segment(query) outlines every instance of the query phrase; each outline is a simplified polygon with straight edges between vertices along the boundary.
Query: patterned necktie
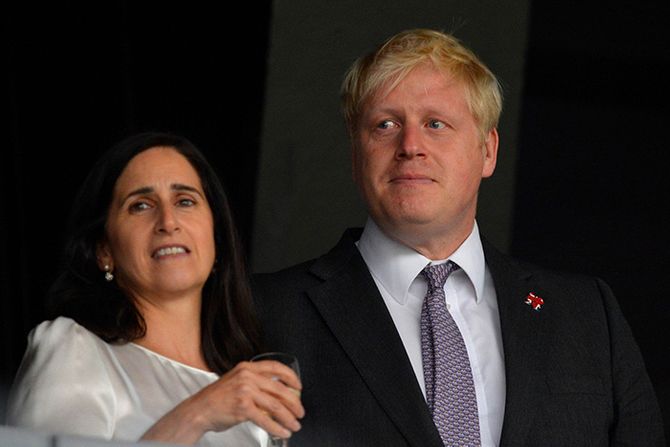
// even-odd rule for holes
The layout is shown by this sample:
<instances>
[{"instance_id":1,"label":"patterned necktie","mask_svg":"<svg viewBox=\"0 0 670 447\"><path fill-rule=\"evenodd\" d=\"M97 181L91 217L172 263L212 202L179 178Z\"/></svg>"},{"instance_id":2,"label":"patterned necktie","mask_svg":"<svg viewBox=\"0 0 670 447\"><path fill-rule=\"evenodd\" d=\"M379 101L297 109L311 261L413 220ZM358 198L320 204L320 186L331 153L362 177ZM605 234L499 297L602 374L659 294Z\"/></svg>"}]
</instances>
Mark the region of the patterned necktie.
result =
<instances>
[{"instance_id":1,"label":"patterned necktie","mask_svg":"<svg viewBox=\"0 0 670 447\"><path fill-rule=\"evenodd\" d=\"M466 347L459 329L446 307L444 285L449 275L460 267L456 264L450 261L444 264L428 266L421 272L427 280L428 290L422 307L421 320L421 337L424 374L427 402L436 426L445 446L480 446L479 424L476 397L472 373Z\"/></svg>"}]
</instances>

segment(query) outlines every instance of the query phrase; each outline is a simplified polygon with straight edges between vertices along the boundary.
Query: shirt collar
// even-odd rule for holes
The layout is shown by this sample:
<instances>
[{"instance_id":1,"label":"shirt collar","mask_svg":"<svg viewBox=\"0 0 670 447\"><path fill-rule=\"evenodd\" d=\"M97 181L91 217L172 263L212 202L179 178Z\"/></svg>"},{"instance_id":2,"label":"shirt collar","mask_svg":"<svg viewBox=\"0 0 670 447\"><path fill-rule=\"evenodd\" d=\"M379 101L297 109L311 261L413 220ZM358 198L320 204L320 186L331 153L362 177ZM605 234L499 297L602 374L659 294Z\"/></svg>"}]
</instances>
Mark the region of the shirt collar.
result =
<instances>
[{"instance_id":1,"label":"shirt collar","mask_svg":"<svg viewBox=\"0 0 670 447\"><path fill-rule=\"evenodd\" d=\"M409 287L422 269L432 261L414 250L390 238L383 233L370 217L369 217L357 246L373 277L380 283L393 298L401 304L406 304ZM482 298L484 286L485 272L485 259L476 221L471 233L456 251L448 258L459 265L473 285L475 292L475 299L478 304Z\"/></svg>"}]
</instances>

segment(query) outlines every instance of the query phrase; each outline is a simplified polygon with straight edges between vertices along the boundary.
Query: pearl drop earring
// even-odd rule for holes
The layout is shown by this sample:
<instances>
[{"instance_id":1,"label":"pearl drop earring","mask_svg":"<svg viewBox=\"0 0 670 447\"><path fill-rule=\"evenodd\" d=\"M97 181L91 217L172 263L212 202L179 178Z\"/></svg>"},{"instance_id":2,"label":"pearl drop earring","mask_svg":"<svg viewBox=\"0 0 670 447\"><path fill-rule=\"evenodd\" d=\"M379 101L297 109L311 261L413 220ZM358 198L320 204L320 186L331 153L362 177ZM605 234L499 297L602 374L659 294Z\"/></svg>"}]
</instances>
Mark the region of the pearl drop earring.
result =
<instances>
[{"instance_id":1,"label":"pearl drop earring","mask_svg":"<svg viewBox=\"0 0 670 447\"><path fill-rule=\"evenodd\" d=\"M105 273L105 275L104 276L106 281L111 282L114 278L114 276L112 272L111 274L110 267L110 266L106 264L104 267Z\"/></svg>"}]
</instances>

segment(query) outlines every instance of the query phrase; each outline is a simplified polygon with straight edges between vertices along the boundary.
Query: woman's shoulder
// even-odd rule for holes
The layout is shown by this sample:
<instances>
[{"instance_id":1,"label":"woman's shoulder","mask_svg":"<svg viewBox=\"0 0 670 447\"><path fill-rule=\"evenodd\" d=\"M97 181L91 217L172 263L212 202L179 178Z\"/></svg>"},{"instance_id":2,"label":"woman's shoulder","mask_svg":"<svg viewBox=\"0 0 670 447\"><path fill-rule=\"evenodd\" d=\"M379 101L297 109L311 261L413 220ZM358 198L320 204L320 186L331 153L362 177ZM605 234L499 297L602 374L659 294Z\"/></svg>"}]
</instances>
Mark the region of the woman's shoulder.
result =
<instances>
[{"instance_id":1,"label":"woman's shoulder","mask_svg":"<svg viewBox=\"0 0 670 447\"><path fill-rule=\"evenodd\" d=\"M69 317L60 316L52 320L47 320L43 321L33 328L28 337L28 342L29 346L42 345L40 346L60 345L64 343L69 344L92 343L105 343L99 337Z\"/></svg>"},{"instance_id":2,"label":"woman's shoulder","mask_svg":"<svg viewBox=\"0 0 670 447\"><path fill-rule=\"evenodd\" d=\"M26 350L24 354L24 361L33 366L40 365L44 366L54 364L68 364L71 360L80 365L85 364L93 367L92 363L101 366L108 363L105 359L107 356L108 344L92 332L69 317L61 317L43 321L33 328L28 335Z\"/></svg>"},{"instance_id":3,"label":"woman's shoulder","mask_svg":"<svg viewBox=\"0 0 670 447\"><path fill-rule=\"evenodd\" d=\"M7 409L7 421L12 425L40 428L58 432L86 434L94 433L109 435L106 415L113 411L115 403L112 386L109 380L110 362L105 360L101 344L106 343L72 319L61 317L52 320L43 321L33 328L28 337L28 344L10 391ZM83 425L95 426L95 432Z\"/></svg>"}]
</instances>

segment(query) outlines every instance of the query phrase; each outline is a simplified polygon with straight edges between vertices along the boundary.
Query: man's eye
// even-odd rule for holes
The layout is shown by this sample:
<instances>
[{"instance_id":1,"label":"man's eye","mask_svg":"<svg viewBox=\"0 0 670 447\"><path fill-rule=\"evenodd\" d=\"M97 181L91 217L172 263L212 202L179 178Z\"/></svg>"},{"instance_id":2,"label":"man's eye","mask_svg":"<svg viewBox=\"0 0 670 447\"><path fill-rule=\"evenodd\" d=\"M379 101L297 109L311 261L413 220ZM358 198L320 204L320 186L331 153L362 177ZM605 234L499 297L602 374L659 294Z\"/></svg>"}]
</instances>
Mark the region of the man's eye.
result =
<instances>
[{"instance_id":1,"label":"man's eye","mask_svg":"<svg viewBox=\"0 0 670 447\"><path fill-rule=\"evenodd\" d=\"M427 126L433 129L442 129L446 127L446 125L444 122L437 120L430 120Z\"/></svg>"},{"instance_id":2,"label":"man's eye","mask_svg":"<svg viewBox=\"0 0 670 447\"><path fill-rule=\"evenodd\" d=\"M381 129L388 129L394 127L395 127L395 123L391 120L385 120L381 122L380 122L378 126L377 127Z\"/></svg>"}]
</instances>

